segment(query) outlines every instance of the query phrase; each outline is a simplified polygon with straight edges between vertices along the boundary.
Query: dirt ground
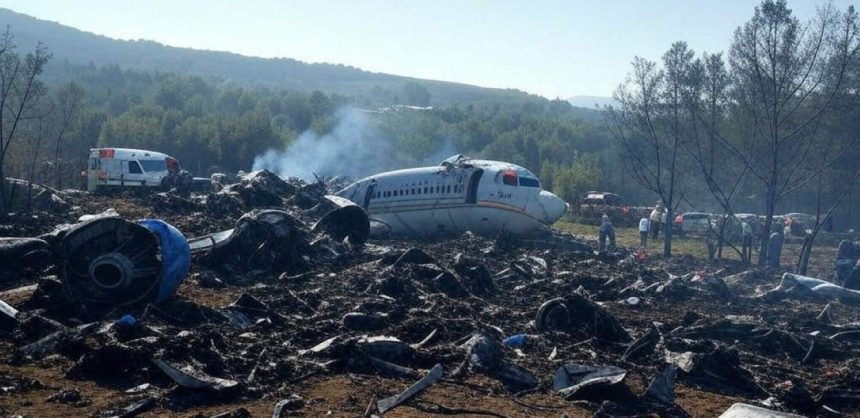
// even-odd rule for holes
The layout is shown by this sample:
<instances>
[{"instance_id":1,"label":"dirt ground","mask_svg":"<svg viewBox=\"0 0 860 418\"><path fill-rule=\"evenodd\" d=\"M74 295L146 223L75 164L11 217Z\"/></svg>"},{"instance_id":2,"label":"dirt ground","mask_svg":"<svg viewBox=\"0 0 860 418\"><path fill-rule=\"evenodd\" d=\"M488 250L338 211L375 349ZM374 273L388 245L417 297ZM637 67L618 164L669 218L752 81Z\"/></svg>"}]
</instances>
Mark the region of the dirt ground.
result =
<instances>
[{"instance_id":1,"label":"dirt ground","mask_svg":"<svg viewBox=\"0 0 860 418\"><path fill-rule=\"evenodd\" d=\"M816 322L816 315L830 302L834 323L846 326L860 322L858 307L808 296L769 298L754 297L778 285L780 272L761 272L740 280L733 275L747 269L732 259L711 264L682 249L695 247L696 242L681 243L682 253L669 260L654 256L638 263L628 254L606 259L524 242L505 242L468 236L434 241L371 240L363 252L313 265L309 272L280 275L278 271L254 280L233 280L222 272L213 272L195 259L190 276L163 311L178 316L191 309L210 314L227 308L245 293L266 303L275 324L233 331L226 325L153 319L145 325L159 332L158 353L180 360L185 354L210 375L237 379L246 389L221 396L180 388L150 365L135 370L121 361L106 361L81 376L69 372L84 361L65 352L22 362L14 353L32 340L19 337L0 340L0 415L36 417L96 416L137 398L127 390L148 382L153 386L143 391L157 399L151 408L138 416L240 416L269 417L276 402L298 394L304 404L283 416L362 416L372 401L395 395L415 382L416 378L387 377L334 356L329 368L313 366L326 359L305 362L299 353L332 336L389 335L411 344L435 330L435 338L419 350L408 366L423 373L437 362L446 368L443 379L412 400L384 415L391 417L472 416L538 417L590 417L605 400L633 405L665 363L661 353L648 354L637 360L621 359L629 344L597 342L584 328L573 331L540 333L534 330L535 311L545 301L583 291L636 339L644 335L656 320L663 330L692 329L684 338L712 340L737 351L740 363L763 392L718 389L687 376L680 376L674 390L676 405L692 417L716 417L736 402L756 403L773 396L780 409L798 411L785 405L800 392L818 400L832 389L860 390L860 360L855 342L826 343L811 360L802 361L788 341L794 338L802 348L810 331L833 332L833 326ZM54 225L111 207L129 218L162 217L190 236L231 228L238 216L214 216L197 207L177 210L163 202L137 197L97 197L81 200L66 214L17 215L0 229L0 236L33 236L51 231ZM515 390L479 371L450 376L466 355L459 345L473 333L489 327L503 336L526 332L530 341L517 351L505 347L505 359L534 373L541 383L535 390ZM493 290L483 294L471 288L462 298L444 294L449 290L421 280L422 266L384 268L384 258L413 247L428 253L442 269L455 269L459 252L480 261L493 276ZM623 384L625 394L569 401L552 391L553 370L568 362L620 365L628 372ZM341 319L347 312L387 311L384 327L359 333L345 328ZM724 321L757 325L787 336L781 340L722 336L719 324ZM821 245L812 254L810 276L831 278L835 246ZM675 275L685 283L670 295L627 289L640 279L647 284L661 283ZM0 294L0 299L23 311L33 309L33 287ZM530 256L546 260L548 269L514 276L505 272ZM34 284L39 277L56 273L49 270L0 282L0 292ZM718 293L694 281L694 274L719 276L729 293ZM87 336L85 353L114 343L100 335ZM800 244L789 241L783 253L784 265L794 265ZM78 400L48 400L64 389L76 389ZM223 287L201 285L204 275L216 275L224 281ZM635 416L675 416L663 409L641 410ZM860 416L860 404L838 406L848 416ZM133 353L146 352L148 344L126 339ZM54 316L50 319L71 325L81 321ZM635 305L624 302L631 294L642 300ZM201 338L181 339L181 332L189 332ZM580 233L577 237L588 242L595 237ZM560 229L582 231L568 224Z\"/></svg>"}]
</instances>

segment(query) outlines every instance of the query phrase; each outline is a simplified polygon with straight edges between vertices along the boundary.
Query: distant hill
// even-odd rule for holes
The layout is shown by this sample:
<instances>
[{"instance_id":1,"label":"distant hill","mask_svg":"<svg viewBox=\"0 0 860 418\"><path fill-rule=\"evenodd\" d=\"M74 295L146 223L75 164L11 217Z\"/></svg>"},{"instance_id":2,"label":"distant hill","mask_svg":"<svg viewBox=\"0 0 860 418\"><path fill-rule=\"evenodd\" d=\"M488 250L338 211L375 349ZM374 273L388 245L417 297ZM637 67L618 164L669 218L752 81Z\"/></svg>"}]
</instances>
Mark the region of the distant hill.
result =
<instances>
[{"instance_id":1,"label":"distant hill","mask_svg":"<svg viewBox=\"0 0 860 418\"><path fill-rule=\"evenodd\" d=\"M365 71L354 67L337 64L311 64L288 58L269 59L245 56L233 53L172 47L146 40L126 41L114 39L0 8L0 26L10 25L20 50L29 51L39 40L47 46L54 57L45 75L48 81L62 81L65 76L64 67L94 64L98 66L116 64L124 68L154 71L196 74L236 83L306 91L317 90L349 96L362 96L376 103L419 104L408 102L406 83L416 82L430 93L429 105L444 105L454 103L544 101L545 99L517 90L485 88L463 84L413 78Z\"/></svg>"},{"instance_id":2,"label":"distant hill","mask_svg":"<svg viewBox=\"0 0 860 418\"><path fill-rule=\"evenodd\" d=\"M593 109L597 109L599 105L600 107L617 104L612 97L598 96L591 96L583 95L581 96L574 96L567 99L567 101L573 105L573 106L582 107Z\"/></svg>"}]
</instances>

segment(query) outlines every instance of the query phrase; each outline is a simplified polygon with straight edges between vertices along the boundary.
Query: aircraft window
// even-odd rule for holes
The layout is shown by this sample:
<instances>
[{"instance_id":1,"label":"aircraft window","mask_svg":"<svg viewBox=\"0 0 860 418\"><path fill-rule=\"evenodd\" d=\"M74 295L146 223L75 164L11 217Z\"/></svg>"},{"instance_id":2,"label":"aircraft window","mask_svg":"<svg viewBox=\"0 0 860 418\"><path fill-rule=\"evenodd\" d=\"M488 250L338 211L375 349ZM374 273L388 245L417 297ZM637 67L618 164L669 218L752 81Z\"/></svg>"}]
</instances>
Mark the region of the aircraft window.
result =
<instances>
[{"instance_id":1,"label":"aircraft window","mask_svg":"<svg viewBox=\"0 0 860 418\"><path fill-rule=\"evenodd\" d=\"M428 193L428 188L426 187L425 186L423 190L425 195L426 194Z\"/></svg>"},{"instance_id":2,"label":"aircraft window","mask_svg":"<svg viewBox=\"0 0 860 418\"><path fill-rule=\"evenodd\" d=\"M447 185L447 193L449 193L450 195L451 191L451 186L449 185Z\"/></svg>"},{"instance_id":3,"label":"aircraft window","mask_svg":"<svg viewBox=\"0 0 860 418\"><path fill-rule=\"evenodd\" d=\"M518 175L516 171L512 170L507 170L502 173L502 183L506 185L513 186L518 186Z\"/></svg>"},{"instance_id":4,"label":"aircraft window","mask_svg":"<svg viewBox=\"0 0 860 418\"><path fill-rule=\"evenodd\" d=\"M128 166L128 170L130 174L142 174L143 172L140 166L137 161L129 161Z\"/></svg>"},{"instance_id":5,"label":"aircraft window","mask_svg":"<svg viewBox=\"0 0 860 418\"><path fill-rule=\"evenodd\" d=\"M533 178L525 177L519 177L519 186L540 188L541 187L540 183L537 179Z\"/></svg>"}]
</instances>

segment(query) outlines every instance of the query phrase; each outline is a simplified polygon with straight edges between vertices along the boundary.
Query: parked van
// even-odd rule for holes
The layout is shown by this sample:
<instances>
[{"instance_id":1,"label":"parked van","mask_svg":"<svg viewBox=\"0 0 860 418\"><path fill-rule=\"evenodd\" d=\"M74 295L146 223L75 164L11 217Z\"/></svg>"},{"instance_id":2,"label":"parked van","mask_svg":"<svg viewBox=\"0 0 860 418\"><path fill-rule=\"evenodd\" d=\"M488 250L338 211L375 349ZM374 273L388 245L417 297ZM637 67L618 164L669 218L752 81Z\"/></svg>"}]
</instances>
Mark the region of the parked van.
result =
<instances>
[{"instance_id":1,"label":"parked van","mask_svg":"<svg viewBox=\"0 0 860 418\"><path fill-rule=\"evenodd\" d=\"M173 184L178 177L180 168L177 160L163 153L144 150L121 148L98 148L91 149L86 173L87 181L87 191L94 192L103 188L120 186L127 187L161 187Z\"/></svg>"}]
</instances>

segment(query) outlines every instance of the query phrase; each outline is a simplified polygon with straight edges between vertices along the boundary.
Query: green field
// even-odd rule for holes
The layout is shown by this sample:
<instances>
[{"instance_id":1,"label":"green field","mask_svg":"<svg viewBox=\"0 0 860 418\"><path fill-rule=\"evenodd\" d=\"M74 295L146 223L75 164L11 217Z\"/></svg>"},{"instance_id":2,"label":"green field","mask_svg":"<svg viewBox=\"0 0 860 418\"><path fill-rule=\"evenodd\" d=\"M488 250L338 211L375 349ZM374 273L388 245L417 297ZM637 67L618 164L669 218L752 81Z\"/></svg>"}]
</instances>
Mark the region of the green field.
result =
<instances>
[{"instance_id":1,"label":"green field","mask_svg":"<svg viewBox=\"0 0 860 418\"><path fill-rule=\"evenodd\" d=\"M704 240L700 237L685 237L679 238L676 234L672 242L673 255L682 255L687 254L701 258L707 258L707 248ZM598 226L576 223L564 218L553 226L557 229L592 240L597 240L598 234ZM637 227L615 227L617 246L633 249L639 248L639 233ZM656 240L649 236L646 249L648 253L657 255L662 254L663 244L663 233ZM739 255L729 248L724 248L723 253L723 258L740 260Z\"/></svg>"}]
</instances>

